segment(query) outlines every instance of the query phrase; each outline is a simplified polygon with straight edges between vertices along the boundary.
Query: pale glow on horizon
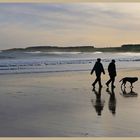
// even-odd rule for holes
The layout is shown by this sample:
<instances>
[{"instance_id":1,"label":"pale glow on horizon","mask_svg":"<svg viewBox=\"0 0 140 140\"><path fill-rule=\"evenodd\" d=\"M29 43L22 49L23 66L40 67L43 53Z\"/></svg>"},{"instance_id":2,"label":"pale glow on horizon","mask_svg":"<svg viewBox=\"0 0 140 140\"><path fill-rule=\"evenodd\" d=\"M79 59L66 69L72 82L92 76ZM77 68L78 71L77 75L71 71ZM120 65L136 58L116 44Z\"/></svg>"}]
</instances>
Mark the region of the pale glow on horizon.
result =
<instances>
[{"instance_id":1,"label":"pale glow on horizon","mask_svg":"<svg viewBox=\"0 0 140 140\"><path fill-rule=\"evenodd\" d=\"M140 38L139 40L140 32L140 3L129 3L57 3L21 3L23 4L9 3L5 4L0 2L0 49L15 48L26 47L40 45L68 46L85 45L93 45L96 47L119 47L123 44L140 44Z\"/></svg>"}]
</instances>

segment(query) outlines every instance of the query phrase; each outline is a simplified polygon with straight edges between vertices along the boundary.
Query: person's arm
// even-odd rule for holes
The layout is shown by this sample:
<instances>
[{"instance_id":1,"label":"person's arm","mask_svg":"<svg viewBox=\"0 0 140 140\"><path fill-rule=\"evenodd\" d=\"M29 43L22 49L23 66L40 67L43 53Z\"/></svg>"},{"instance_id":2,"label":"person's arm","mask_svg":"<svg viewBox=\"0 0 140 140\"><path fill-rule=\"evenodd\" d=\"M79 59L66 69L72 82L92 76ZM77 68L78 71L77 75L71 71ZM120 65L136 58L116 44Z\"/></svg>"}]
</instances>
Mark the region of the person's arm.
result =
<instances>
[{"instance_id":1,"label":"person's arm","mask_svg":"<svg viewBox=\"0 0 140 140\"><path fill-rule=\"evenodd\" d=\"M95 69L95 65L97 64L95 64L90 73L92 75Z\"/></svg>"},{"instance_id":2,"label":"person's arm","mask_svg":"<svg viewBox=\"0 0 140 140\"><path fill-rule=\"evenodd\" d=\"M108 72L110 72L110 65L112 64L109 64L108 67Z\"/></svg>"},{"instance_id":3,"label":"person's arm","mask_svg":"<svg viewBox=\"0 0 140 140\"><path fill-rule=\"evenodd\" d=\"M94 66L90 73L92 75L94 71Z\"/></svg>"},{"instance_id":4,"label":"person's arm","mask_svg":"<svg viewBox=\"0 0 140 140\"><path fill-rule=\"evenodd\" d=\"M114 64L115 76L117 76L116 70L116 66Z\"/></svg>"},{"instance_id":5,"label":"person's arm","mask_svg":"<svg viewBox=\"0 0 140 140\"><path fill-rule=\"evenodd\" d=\"M103 65L102 66L102 71L104 75L105 73L105 71Z\"/></svg>"}]
</instances>

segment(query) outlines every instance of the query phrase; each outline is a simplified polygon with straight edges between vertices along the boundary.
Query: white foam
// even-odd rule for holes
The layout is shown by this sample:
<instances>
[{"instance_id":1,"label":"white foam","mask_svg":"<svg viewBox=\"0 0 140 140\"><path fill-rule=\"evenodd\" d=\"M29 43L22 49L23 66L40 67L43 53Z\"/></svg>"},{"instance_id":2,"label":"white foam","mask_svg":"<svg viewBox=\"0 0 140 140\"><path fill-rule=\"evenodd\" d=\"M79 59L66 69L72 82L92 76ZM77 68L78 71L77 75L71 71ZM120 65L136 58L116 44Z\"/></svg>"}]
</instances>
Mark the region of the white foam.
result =
<instances>
[{"instance_id":1,"label":"white foam","mask_svg":"<svg viewBox=\"0 0 140 140\"><path fill-rule=\"evenodd\" d=\"M80 54L82 52L44 52L47 54Z\"/></svg>"},{"instance_id":2,"label":"white foam","mask_svg":"<svg viewBox=\"0 0 140 140\"><path fill-rule=\"evenodd\" d=\"M37 54L41 53L41 51L35 51L31 52L24 52L26 53Z\"/></svg>"},{"instance_id":3,"label":"white foam","mask_svg":"<svg viewBox=\"0 0 140 140\"><path fill-rule=\"evenodd\" d=\"M102 52L97 51L92 54L100 54L104 52Z\"/></svg>"},{"instance_id":4,"label":"white foam","mask_svg":"<svg viewBox=\"0 0 140 140\"><path fill-rule=\"evenodd\" d=\"M140 56L140 53L129 52L125 52L123 53L117 53L118 55L129 56Z\"/></svg>"}]
</instances>

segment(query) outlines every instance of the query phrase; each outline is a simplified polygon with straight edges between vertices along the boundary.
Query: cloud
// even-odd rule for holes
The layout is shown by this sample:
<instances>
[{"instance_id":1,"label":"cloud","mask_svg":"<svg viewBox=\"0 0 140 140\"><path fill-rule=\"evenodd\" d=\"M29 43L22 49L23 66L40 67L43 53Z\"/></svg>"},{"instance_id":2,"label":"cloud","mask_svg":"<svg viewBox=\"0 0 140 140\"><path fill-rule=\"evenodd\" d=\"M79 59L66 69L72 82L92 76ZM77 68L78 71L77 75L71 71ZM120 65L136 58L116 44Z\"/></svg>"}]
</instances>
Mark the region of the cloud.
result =
<instances>
[{"instance_id":1,"label":"cloud","mask_svg":"<svg viewBox=\"0 0 140 140\"><path fill-rule=\"evenodd\" d=\"M11 3L6 4L2 3L0 5L0 35L1 33L0 44L1 48L20 47L25 47L33 45L60 45L64 46L77 45L94 45L98 47L107 46L117 46L124 42L138 42L138 36L140 36L139 32L140 28L139 24L140 24L140 3L58 3L60 4L54 3L17 3L19 4Z\"/></svg>"},{"instance_id":2,"label":"cloud","mask_svg":"<svg viewBox=\"0 0 140 140\"><path fill-rule=\"evenodd\" d=\"M119 4L106 4L98 3L88 4L82 3L84 4L79 3L81 4L8 4L8 6L3 5L0 5L0 14L3 20L3 22L11 24L11 23L16 24L21 24L21 26L31 26L36 28L37 27L49 29L55 29L55 26L57 29L62 28L69 27L76 28L80 27L82 28L88 25L89 26L103 26L113 28L120 28L125 26L130 23L135 25L137 20L137 23L140 22L139 15L140 10L139 9L140 5L138 6L135 3L134 5L138 8L129 8L134 6L132 4L123 4L125 3ZM119 25L118 27L118 23L122 23Z\"/></svg>"}]
</instances>

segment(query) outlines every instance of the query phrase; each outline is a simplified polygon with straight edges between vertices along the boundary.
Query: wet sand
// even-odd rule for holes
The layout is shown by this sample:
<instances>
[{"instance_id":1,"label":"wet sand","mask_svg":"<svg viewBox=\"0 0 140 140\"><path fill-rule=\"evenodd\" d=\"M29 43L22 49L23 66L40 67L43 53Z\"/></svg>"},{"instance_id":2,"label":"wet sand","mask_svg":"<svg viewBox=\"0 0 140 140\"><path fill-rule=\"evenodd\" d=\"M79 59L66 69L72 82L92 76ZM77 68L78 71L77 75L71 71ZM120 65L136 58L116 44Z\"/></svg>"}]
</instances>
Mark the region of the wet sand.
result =
<instances>
[{"instance_id":1,"label":"wet sand","mask_svg":"<svg viewBox=\"0 0 140 140\"><path fill-rule=\"evenodd\" d=\"M115 83L116 87L113 95L111 90L106 88L105 83L108 79L108 75L103 75L102 80L103 87L100 92L101 94L100 98L98 92L99 90L97 85L94 92L93 90L91 85L95 77L90 75L90 72L70 72L50 73L22 74L0 75L0 136L3 137L18 137L16 136L25 137L34 137L38 136L53 137L99 137L140 137L140 80L134 84L133 93L130 93L129 83L125 93L121 91L119 80L123 77L128 76L136 76L140 77L140 70L125 70L119 70Z\"/></svg>"}]
</instances>

